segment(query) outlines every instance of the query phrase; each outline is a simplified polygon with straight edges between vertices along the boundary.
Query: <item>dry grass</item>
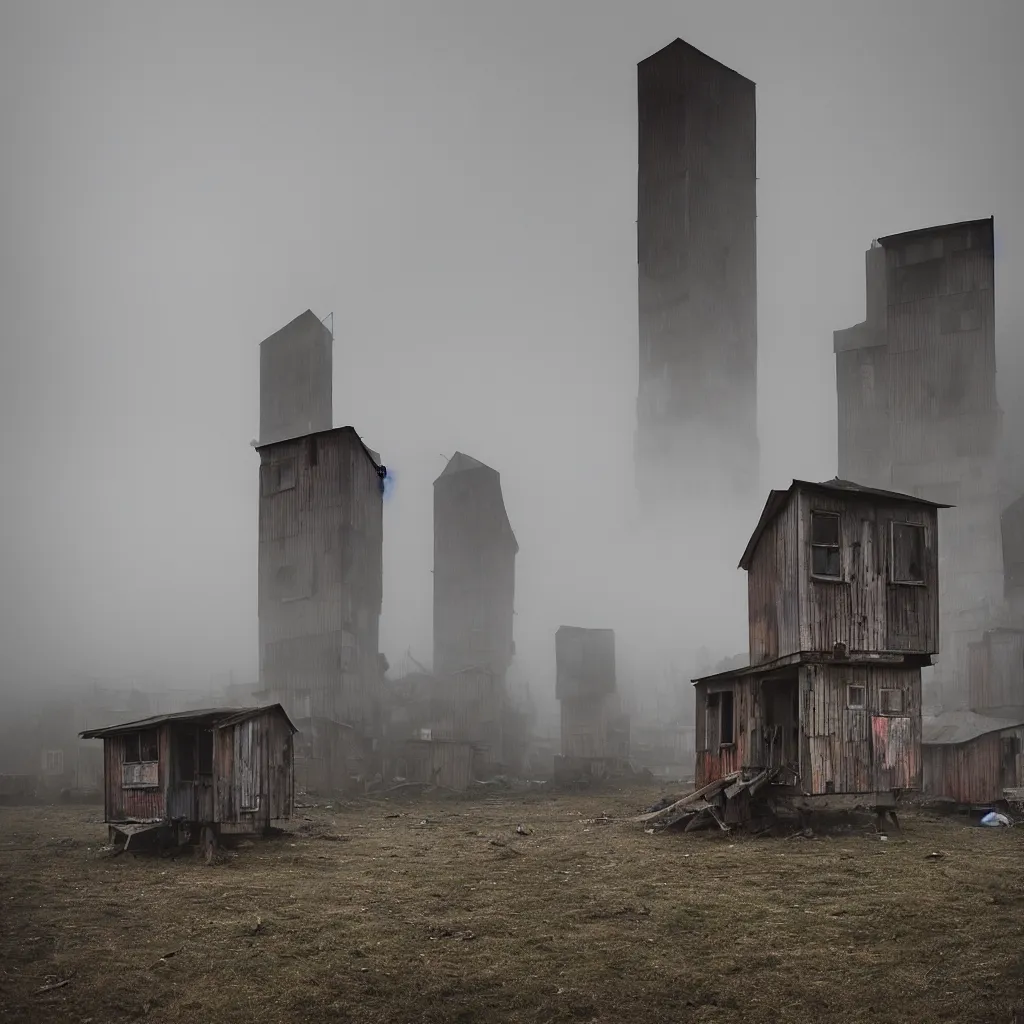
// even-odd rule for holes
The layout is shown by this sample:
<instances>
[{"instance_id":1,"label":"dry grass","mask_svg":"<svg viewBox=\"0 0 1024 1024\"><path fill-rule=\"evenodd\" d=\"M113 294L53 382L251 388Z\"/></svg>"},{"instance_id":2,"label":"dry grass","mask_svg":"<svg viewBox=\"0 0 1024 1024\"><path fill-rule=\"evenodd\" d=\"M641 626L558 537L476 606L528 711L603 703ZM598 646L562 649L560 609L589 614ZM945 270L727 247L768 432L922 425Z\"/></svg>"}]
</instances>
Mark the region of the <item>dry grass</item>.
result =
<instances>
[{"instance_id":1,"label":"dry grass","mask_svg":"<svg viewBox=\"0 0 1024 1024\"><path fill-rule=\"evenodd\" d=\"M244 846L222 864L100 853L106 834L97 808L0 808L0 1019L15 1021L344 1021L490 1021L1009 1022L1024 996L1024 829L988 830L920 815L905 819L903 837L880 842L868 822L820 839L737 838L720 834L651 834L624 820L659 795L650 790L573 796L508 795L476 800L432 799L303 811L287 836ZM605 811L616 821L593 821Z\"/></svg>"}]
</instances>

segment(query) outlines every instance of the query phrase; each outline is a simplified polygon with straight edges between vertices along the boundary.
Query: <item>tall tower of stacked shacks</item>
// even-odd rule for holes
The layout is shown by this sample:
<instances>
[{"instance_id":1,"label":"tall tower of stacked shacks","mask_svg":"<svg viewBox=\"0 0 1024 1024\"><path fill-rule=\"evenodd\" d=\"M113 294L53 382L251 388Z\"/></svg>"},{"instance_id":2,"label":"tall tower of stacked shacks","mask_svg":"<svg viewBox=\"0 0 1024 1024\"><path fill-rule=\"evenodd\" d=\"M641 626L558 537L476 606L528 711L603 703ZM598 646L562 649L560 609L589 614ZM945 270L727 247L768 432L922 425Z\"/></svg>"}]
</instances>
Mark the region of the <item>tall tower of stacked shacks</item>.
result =
<instances>
[{"instance_id":1,"label":"tall tower of stacked shacks","mask_svg":"<svg viewBox=\"0 0 1024 1024\"><path fill-rule=\"evenodd\" d=\"M997 457L1002 419L996 396L993 223L992 218L908 232L878 239L866 253L867 320L834 335L838 398L839 476L858 483L901 491L953 506L940 521L940 655L924 701L931 709L960 710L968 705L968 645L1003 617L1003 568Z\"/></svg>"},{"instance_id":2,"label":"tall tower of stacked shacks","mask_svg":"<svg viewBox=\"0 0 1024 1024\"><path fill-rule=\"evenodd\" d=\"M310 310L261 343L261 406L258 575L260 687L263 698L281 702L300 731L296 741L296 784L318 791L342 791L368 769L375 722L376 683L379 677L378 632L382 598L382 499L385 471L377 454L365 446L353 427L332 428L332 334Z\"/></svg>"},{"instance_id":3,"label":"tall tower of stacked shacks","mask_svg":"<svg viewBox=\"0 0 1024 1024\"><path fill-rule=\"evenodd\" d=\"M748 518L756 513L758 491L756 265L756 124L754 83L679 39L638 64L638 198L639 380L635 464L638 491L646 512L674 511L683 503L705 502L712 509L727 511L741 504Z\"/></svg>"},{"instance_id":4,"label":"tall tower of stacked shacks","mask_svg":"<svg viewBox=\"0 0 1024 1024\"><path fill-rule=\"evenodd\" d=\"M499 472L469 456L457 451L434 483L434 568L433 591L434 674L447 683L453 700L461 704L467 739L486 747L485 759L493 763L502 762L501 725L506 676L514 654L513 630L517 542L504 505Z\"/></svg>"}]
</instances>

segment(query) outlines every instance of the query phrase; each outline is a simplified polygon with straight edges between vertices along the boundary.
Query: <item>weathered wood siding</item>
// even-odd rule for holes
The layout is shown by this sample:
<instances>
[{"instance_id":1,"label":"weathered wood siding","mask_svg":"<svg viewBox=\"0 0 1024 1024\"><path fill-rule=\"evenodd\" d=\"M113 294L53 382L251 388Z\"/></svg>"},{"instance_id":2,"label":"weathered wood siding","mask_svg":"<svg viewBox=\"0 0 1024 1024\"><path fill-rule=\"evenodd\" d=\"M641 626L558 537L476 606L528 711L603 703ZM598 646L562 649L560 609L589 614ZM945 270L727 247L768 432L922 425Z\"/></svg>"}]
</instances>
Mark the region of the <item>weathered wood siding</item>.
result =
<instances>
[{"instance_id":1,"label":"weathered wood siding","mask_svg":"<svg viewBox=\"0 0 1024 1024\"><path fill-rule=\"evenodd\" d=\"M288 817L292 813L294 794L293 734L283 719L277 715L268 713L220 728L215 735L216 807L216 822L246 831L258 832L266 828L272 820Z\"/></svg>"},{"instance_id":2,"label":"weathered wood siding","mask_svg":"<svg viewBox=\"0 0 1024 1024\"><path fill-rule=\"evenodd\" d=\"M879 503L878 499L799 491L800 516L798 560L800 613L800 651L830 653L836 643L845 643L850 651L932 654L938 650L939 625L937 513L934 508L906 503ZM891 524L897 521L925 526L925 584L893 584L891 570ZM814 511L836 513L840 515L842 580L822 580L811 574L811 516Z\"/></svg>"},{"instance_id":3,"label":"weathered wood siding","mask_svg":"<svg viewBox=\"0 0 1024 1024\"><path fill-rule=\"evenodd\" d=\"M921 786L921 670L894 666L849 666L813 664L801 667L801 736L800 773L804 790L812 795L873 793L894 790L919 790ZM890 714L883 711L882 690L899 690L902 694L900 714ZM863 687L863 708L850 708L849 687Z\"/></svg>"},{"instance_id":4,"label":"weathered wood siding","mask_svg":"<svg viewBox=\"0 0 1024 1024\"><path fill-rule=\"evenodd\" d=\"M798 503L792 500L768 526L753 556L748 573L749 662L754 665L800 651L800 591L806 584L800 572Z\"/></svg>"},{"instance_id":5,"label":"weathered wood siding","mask_svg":"<svg viewBox=\"0 0 1024 1024\"><path fill-rule=\"evenodd\" d=\"M502 678L513 657L516 540L509 524L498 472L457 452L446 469L434 482L434 556L433 593L434 669L439 675L450 675L469 668L486 668Z\"/></svg>"},{"instance_id":6,"label":"weathered wood siding","mask_svg":"<svg viewBox=\"0 0 1024 1024\"><path fill-rule=\"evenodd\" d=\"M968 646L969 707L972 711L997 717L1002 713L1024 708L1024 630L1001 629L986 632L980 640Z\"/></svg>"},{"instance_id":7,"label":"weathered wood siding","mask_svg":"<svg viewBox=\"0 0 1024 1024\"><path fill-rule=\"evenodd\" d=\"M410 740L403 745L386 766L388 777L403 777L412 782L433 785L461 792L467 790L473 780L474 749L471 744L444 740L419 741Z\"/></svg>"},{"instance_id":8,"label":"weathered wood siding","mask_svg":"<svg viewBox=\"0 0 1024 1024\"><path fill-rule=\"evenodd\" d=\"M168 765L170 756L168 731L162 728L159 732L159 760L156 765L156 783L151 786L140 786L141 779L126 788L124 773L125 736L119 736L104 738L104 794L105 820L109 822L145 822L162 820L166 816L167 804L167 789L169 781Z\"/></svg>"},{"instance_id":9,"label":"weathered wood siding","mask_svg":"<svg viewBox=\"0 0 1024 1024\"><path fill-rule=\"evenodd\" d=\"M725 775L749 766L751 759L751 740L756 740L759 724L760 711L757 696L757 679L747 675L729 683L710 683L696 685L696 750L695 783L698 788ZM734 713L733 742L723 746L719 741L717 717L708 713L707 700L709 694L732 692Z\"/></svg>"},{"instance_id":10,"label":"weathered wood siding","mask_svg":"<svg viewBox=\"0 0 1024 1024\"><path fill-rule=\"evenodd\" d=\"M261 486L259 512L259 617L261 687L273 695L295 719L318 717L342 721L364 729L373 725L373 693L379 676L378 633L382 594L382 482L376 466L350 427L311 437L284 442L261 450Z\"/></svg>"},{"instance_id":11,"label":"weathered wood siding","mask_svg":"<svg viewBox=\"0 0 1024 1024\"><path fill-rule=\"evenodd\" d=\"M924 793L930 797L951 800L963 805L985 805L1003 800L1003 790L1024 787L1024 727L1000 732L989 733L962 744L928 744L923 747Z\"/></svg>"}]
</instances>

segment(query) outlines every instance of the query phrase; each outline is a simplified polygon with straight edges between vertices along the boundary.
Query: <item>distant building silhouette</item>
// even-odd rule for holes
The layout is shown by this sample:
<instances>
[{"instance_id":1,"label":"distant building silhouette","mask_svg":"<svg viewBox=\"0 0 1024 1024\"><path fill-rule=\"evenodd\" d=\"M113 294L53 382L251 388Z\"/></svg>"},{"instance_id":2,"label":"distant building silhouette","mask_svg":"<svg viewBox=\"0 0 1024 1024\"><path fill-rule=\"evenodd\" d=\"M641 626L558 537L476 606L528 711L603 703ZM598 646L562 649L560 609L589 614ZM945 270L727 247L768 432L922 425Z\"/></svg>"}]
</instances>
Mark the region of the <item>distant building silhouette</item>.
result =
<instances>
[{"instance_id":1,"label":"distant building silhouette","mask_svg":"<svg viewBox=\"0 0 1024 1024\"><path fill-rule=\"evenodd\" d=\"M756 127L754 83L678 39L637 65L639 134L637 243L640 347L635 454L637 484L642 503L649 509L687 497L717 503L740 496L755 506L758 492L756 234Z\"/></svg>"}]
</instances>

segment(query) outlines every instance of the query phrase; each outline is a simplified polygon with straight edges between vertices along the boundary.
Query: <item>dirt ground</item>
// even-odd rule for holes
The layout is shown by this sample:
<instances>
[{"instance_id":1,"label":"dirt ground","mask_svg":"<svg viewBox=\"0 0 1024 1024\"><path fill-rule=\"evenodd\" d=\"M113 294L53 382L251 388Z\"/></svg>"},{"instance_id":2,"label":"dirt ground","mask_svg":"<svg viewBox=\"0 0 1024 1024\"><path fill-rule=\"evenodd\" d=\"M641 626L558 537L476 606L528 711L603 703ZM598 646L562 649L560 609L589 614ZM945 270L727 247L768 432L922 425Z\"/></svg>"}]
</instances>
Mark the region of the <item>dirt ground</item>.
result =
<instances>
[{"instance_id":1,"label":"dirt ground","mask_svg":"<svg viewBox=\"0 0 1024 1024\"><path fill-rule=\"evenodd\" d=\"M0 808L0 1020L102 1023L126 1020L220 1022L388 1021L811 1022L1006 1022L1024 1002L1024 828L986 829L921 813L904 817L902 836L880 841L868 817L810 838L667 832L653 835L628 820L661 794L651 788L577 795L505 794L480 798L408 799L301 809L284 836L245 844L211 867L194 857L109 856L99 807Z\"/></svg>"}]
</instances>

